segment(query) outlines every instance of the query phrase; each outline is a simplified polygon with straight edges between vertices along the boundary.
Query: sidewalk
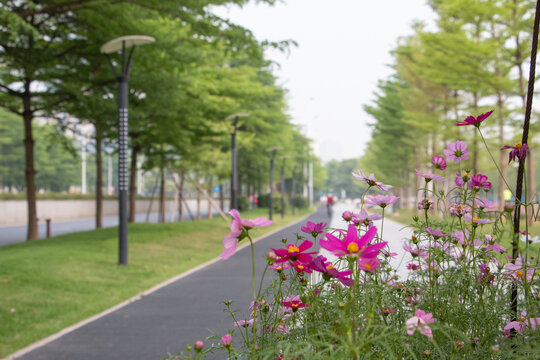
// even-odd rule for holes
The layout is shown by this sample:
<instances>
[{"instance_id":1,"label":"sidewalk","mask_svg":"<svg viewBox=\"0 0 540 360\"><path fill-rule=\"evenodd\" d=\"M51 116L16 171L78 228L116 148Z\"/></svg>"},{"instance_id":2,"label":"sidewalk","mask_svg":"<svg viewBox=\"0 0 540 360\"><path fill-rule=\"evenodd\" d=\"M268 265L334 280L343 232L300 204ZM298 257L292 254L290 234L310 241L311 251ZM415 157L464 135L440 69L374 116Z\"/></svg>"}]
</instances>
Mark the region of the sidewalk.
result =
<instances>
[{"instance_id":1,"label":"sidewalk","mask_svg":"<svg viewBox=\"0 0 540 360\"><path fill-rule=\"evenodd\" d=\"M223 312L222 300L233 300L233 308L246 313L252 296L251 283L251 261L250 250L247 246L226 261L218 261L207 266L107 315L85 325L51 342L21 356L15 359L79 360L108 359L114 360L141 359L155 360L167 355L185 351L185 347L214 333L220 337L226 333L227 329L233 327L233 322L228 313ZM308 218L285 228L258 241L255 245L255 258L263 260L270 247L282 247L281 239L285 237L292 239L306 221L327 222L325 207L321 207ZM257 263L257 276L261 275L265 265L264 261Z\"/></svg>"}]
</instances>

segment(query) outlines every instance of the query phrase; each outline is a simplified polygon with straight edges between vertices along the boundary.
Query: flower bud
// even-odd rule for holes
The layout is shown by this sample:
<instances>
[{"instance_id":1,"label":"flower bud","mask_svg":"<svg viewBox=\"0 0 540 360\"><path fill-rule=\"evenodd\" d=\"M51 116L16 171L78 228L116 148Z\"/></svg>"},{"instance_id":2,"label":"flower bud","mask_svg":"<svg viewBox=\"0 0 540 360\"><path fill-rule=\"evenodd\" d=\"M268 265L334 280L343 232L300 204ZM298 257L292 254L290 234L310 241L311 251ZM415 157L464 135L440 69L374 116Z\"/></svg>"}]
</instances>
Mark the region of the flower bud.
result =
<instances>
[{"instance_id":1,"label":"flower bud","mask_svg":"<svg viewBox=\"0 0 540 360\"><path fill-rule=\"evenodd\" d=\"M227 348L229 348L231 346L232 340L232 336L229 334L225 334L221 339L222 345Z\"/></svg>"},{"instance_id":2,"label":"flower bud","mask_svg":"<svg viewBox=\"0 0 540 360\"><path fill-rule=\"evenodd\" d=\"M284 244L288 243L287 242L287 239L286 238L282 238L281 242Z\"/></svg>"},{"instance_id":3,"label":"flower bud","mask_svg":"<svg viewBox=\"0 0 540 360\"><path fill-rule=\"evenodd\" d=\"M202 341L198 340L197 342L196 340L194 347L196 352L200 352L203 348L204 347L204 343Z\"/></svg>"},{"instance_id":4,"label":"flower bud","mask_svg":"<svg viewBox=\"0 0 540 360\"><path fill-rule=\"evenodd\" d=\"M351 221L353 216L352 212L351 212L347 210L343 212L342 215L343 220L347 221L347 222Z\"/></svg>"}]
</instances>

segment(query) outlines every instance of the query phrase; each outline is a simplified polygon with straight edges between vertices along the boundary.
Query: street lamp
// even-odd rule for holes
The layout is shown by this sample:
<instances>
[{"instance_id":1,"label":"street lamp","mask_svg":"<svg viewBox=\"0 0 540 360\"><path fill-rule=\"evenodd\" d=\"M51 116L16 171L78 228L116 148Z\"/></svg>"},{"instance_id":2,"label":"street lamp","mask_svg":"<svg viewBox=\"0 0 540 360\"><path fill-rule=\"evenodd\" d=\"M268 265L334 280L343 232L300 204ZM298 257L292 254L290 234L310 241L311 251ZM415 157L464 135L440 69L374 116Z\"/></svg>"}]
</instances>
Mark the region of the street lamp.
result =
<instances>
[{"instance_id":1,"label":"street lamp","mask_svg":"<svg viewBox=\"0 0 540 360\"><path fill-rule=\"evenodd\" d=\"M119 159L118 180L119 202L119 265L128 265L128 245L127 230L128 218L127 205L128 180L127 167L128 135L128 86L129 72L135 47L137 45L141 45L155 42L154 38L149 36L132 35L116 38L106 43L100 48L100 52L106 55L118 83L118 115ZM121 51L121 73L118 74L109 54L118 52ZM126 49L131 48L128 56L126 60Z\"/></svg>"},{"instance_id":2,"label":"street lamp","mask_svg":"<svg viewBox=\"0 0 540 360\"><path fill-rule=\"evenodd\" d=\"M223 121L228 121L234 117L233 127L233 131L231 134L231 143L232 163L231 186L231 190L230 209L238 209L238 182L237 159L236 138L236 134L238 127L238 121L240 117L246 117L250 115L249 113L236 113L226 117Z\"/></svg>"},{"instance_id":3,"label":"street lamp","mask_svg":"<svg viewBox=\"0 0 540 360\"><path fill-rule=\"evenodd\" d=\"M271 153L270 168L270 184L269 205L269 219L272 220L273 210L273 185L274 165L274 161L276 153L282 147L276 146L275 147L271 147L266 150Z\"/></svg>"}]
</instances>

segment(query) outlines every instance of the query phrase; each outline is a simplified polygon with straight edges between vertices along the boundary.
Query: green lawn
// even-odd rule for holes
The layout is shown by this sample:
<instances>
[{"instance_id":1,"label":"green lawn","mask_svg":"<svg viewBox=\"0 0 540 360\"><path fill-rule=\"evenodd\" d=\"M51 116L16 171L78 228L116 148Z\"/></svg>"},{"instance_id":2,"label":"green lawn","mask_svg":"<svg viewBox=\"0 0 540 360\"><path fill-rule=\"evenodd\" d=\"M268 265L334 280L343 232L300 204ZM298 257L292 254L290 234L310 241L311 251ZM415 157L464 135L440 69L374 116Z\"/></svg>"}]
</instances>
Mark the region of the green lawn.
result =
<instances>
[{"instance_id":1,"label":"green lawn","mask_svg":"<svg viewBox=\"0 0 540 360\"><path fill-rule=\"evenodd\" d=\"M115 305L157 284L218 256L223 249L221 242L225 234L229 232L229 223L218 217L214 219L180 223L154 224L132 224L129 228L129 267L117 266L118 249L117 227L59 236L49 239L0 247L0 358L36 341ZM253 231L256 237L307 215L311 210L298 211L296 216L288 215L283 219L278 215L274 217L276 224ZM268 215L266 209L259 209L243 213L243 217L250 218Z\"/></svg>"}]
</instances>

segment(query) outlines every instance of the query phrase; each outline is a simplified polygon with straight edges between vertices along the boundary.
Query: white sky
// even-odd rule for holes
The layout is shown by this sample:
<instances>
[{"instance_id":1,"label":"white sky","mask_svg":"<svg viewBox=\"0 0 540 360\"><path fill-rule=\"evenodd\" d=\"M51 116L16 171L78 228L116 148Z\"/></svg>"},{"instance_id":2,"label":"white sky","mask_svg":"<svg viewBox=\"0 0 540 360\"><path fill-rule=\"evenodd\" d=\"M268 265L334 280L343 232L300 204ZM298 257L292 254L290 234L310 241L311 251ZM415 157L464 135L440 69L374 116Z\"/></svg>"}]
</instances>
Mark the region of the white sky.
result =
<instances>
[{"instance_id":1,"label":"white sky","mask_svg":"<svg viewBox=\"0 0 540 360\"><path fill-rule=\"evenodd\" d=\"M298 47L292 47L288 55L273 51L267 53L267 57L281 65L273 72L279 77L279 84L289 90L289 112L294 123L302 125L304 134L314 140L315 151L323 161L360 157L370 136L370 130L367 124L372 119L363 111L362 106L371 103L378 80L387 78L393 71L387 66L393 62L390 52L396 46L398 37L411 34L411 26L417 19L432 25L435 15L423 0L286 0L272 7L262 4L251 4L241 9L237 7L222 9L217 13L251 30L259 40L267 39L274 41L292 39L298 42Z\"/></svg>"}]
</instances>

